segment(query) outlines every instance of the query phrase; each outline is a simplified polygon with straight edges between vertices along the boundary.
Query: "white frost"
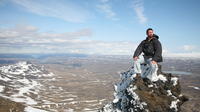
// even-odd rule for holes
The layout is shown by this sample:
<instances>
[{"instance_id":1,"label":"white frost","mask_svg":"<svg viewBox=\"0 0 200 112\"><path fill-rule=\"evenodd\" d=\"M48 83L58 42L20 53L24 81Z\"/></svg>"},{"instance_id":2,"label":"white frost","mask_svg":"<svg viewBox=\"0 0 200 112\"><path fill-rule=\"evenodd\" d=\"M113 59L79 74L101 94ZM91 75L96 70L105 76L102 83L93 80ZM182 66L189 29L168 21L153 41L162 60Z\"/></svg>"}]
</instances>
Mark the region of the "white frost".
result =
<instances>
[{"instance_id":1,"label":"white frost","mask_svg":"<svg viewBox=\"0 0 200 112\"><path fill-rule=\"evenodd\" d=\"M164 82L168 81L167 80L167 79L164 75L160 74L156 77L158 77L158 79Z\"/></svg>"},{"instance_id":2,"label":"white frost","mask_svg":"<svg viewBox=\"0 0 200 112\"><path fill-rule=\"evenodd\" d=\"M172 79L171 77L171 81L173 81L173 86L176 86L177 84L178 78L177 77L173 77Z\"/></svg>"},{"instance_id":3,"label":"white frost","mask_svg":"<svg viewBox=\"0 0 200 112\"><path fill-rule=\"evenodd\" d=\"M177 107L177 103L181 101L178 99L176 100L171 102L170 108L172 108L170 109L174 108L176 112L178 110Z\"/></svg>"},{"instance_id":4,"label":"white frost","mask_svg":"<svg viewBox=\"0 0 200 112\"><path fill-rule=\"evenodd\" d=\"M167 94L168 92L167 96L168 96L172 95L171 90L167 90Z\"/></svg>"}]
</instances>

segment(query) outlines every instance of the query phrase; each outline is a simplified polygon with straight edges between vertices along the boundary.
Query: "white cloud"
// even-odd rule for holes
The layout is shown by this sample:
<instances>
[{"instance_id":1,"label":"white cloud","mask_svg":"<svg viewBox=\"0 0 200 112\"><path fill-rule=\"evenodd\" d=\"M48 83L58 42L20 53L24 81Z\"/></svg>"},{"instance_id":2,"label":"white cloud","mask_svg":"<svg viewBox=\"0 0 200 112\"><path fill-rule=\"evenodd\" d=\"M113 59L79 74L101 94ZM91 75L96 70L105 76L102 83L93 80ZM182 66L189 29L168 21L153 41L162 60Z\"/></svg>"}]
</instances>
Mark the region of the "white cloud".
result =
<instances>
[{"instance_id":1,"label":"white cloud","mask_svg":"<svg viewBox=\"0 0 200 112\"><path fill-rule=\"evenodd\" d=\"M74 4L68 1L62 0L56 1L58 0L50 0L46 1L42 0L11 0L13 3L24 8L28 11L42 16L45 16L58 18L64 20L68 22L84 22L89 19L89 18L91 15L88 10L85 9L80 6Z\"/></svg>"},{"instance_id":2,"label":"white cloud","mask_svg":"<svg viewBox=\"0 0 200 112\"><path fill-rule=\"evenodd\" d=\"M34 34L35 35L34 33L36 33L38 29L36 27L28 25L16 25L15 27L6 29L0 29L0 38L9 38L22 37L26 37L24 36L28 37Z\"/></svg>"},{"instance_id":3,"label":"white cloud","mask_svg":"<svg viewBox=\"0 0 200 112\"><path fill-rule=\"evenodd\" d=\"M92 36L92 30L91 30L87 28L79 30L72 32L57 33L45 32L39 32L39 29L33 26L27 25L16 25L15 27L9 28L0 29L0 52L3 53L37 53L43 52L50 53L65 53L74 53L95 54L109 54L132 55L133 51L136 46L134 43L126 41L115 41L109 42L103 41L91 40L91 38L86 38ZM16 32L12 34L11 32Z\"/></svg>"},{"instance_id":4,"label":"white cloud","mask_svg":"<svg viewBox=\"0 0 200 112\"><path fill-rule=\"evenodd\" d=\"M189 58L200 58L200 52L194 50L190 50L190 52L189 52L182 50L178 52L172 52L165 48L163 50L163 56L166 57L176 57L180 58L178 57Z\"/></svg>"},{"instance_id":5,"label":"white cloud","mask_svg":"<svg viewBox=\"0 0 200 112\"><path fill-rule=\"evenodd\" d=\"M133 3L133 8L137 16L137 18L138 18L140 23L142 24L146 23L148 19L147 18L144 13L144 9L143 0L134 0Z\"/></svg>"},{"instance_id":6,"label":"white cloud","mask_svg":"<svg viewBox=\"0 0 200 112\"><path fill-rule=\"evenodd\" d=\"M110 1L108 0L100 0L101 3L96 6L98 7L96 8L101 9L99 10L105 14L107 18L114 20L118 20L120 19L116 17L116 14L113 10L111 4L107 3Z\"/></svg>"},{"instance_id":7,"label":"white cloud","mask_svg":"<svg viewBox=\"0 0 200 112\"><path fill-rule=\"evenodd\" d=\"M191 51L195 49L197 47L193 45L185 45L181 48L183 48L183 50L187 51Z\"/></svg>"},{"instance_id":8,"label":"white cloud","mask_svg":"<svg viewBox=\"0 0 200 112\"><path fill-rule=\"evenodd\" d=\"M74 39L82 37L88 37L92 36L92 32L91 30L87 28L78 30L79 31L71 32L58 33L44 32L40 32L39 33L38 28L37 28L33 26L27 25L15 25L14 27L10 28L0 28L0 38L3 39L8 39L10 38L18 40L27 39L25 38L31 39L31 38L40 40L47 39L51 40L53 38L67 39L66 40Z\"/></svg>"},{"instance_id":9,"label":"white cloud","mask_svg":"<svg viewBox=\"0 0 200 112\"><path fill-rule=\"evenodd\" d=\"M185 53L166 53L162 56L169 57L178 57L191 58L200 58L200 52L193 52L187 53L183 52Z\"/></svg>"}]
</instances>

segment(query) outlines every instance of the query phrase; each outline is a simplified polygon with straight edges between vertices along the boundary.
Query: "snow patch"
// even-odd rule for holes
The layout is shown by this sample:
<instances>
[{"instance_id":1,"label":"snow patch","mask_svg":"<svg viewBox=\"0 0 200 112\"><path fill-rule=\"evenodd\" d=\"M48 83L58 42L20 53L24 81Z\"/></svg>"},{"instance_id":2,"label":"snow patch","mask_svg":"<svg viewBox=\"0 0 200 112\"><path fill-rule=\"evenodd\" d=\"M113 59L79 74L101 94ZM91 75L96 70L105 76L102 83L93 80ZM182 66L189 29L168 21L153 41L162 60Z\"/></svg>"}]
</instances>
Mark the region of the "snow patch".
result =
<instances>
[{"instance_id":1,"label":"snow patch","mask_svg":"<svg viewBox=\"0 0 200 112\"><path fill-rule=\"evenodd\" d=\"M193 88L197 90L200 90L200 88L195 86L187 86Z\"/></svg>"},{"instance_id":2,"label":"snow patch","mask_svg":"<svg viewBox=\"0 0 200 112\"><path fill-rule=\"evenodd\" d=\"M64 112L74 112L74 109L68 108L70 109L65 109Z\"/></svg>"},{"instance_id":3,"label":"snow patch","mask_svg":"<svg viewBox=\"0 0 200 112\"><path fill-rule=\"evenodd\" d=\"M26 107L25 107L24 111L27 112L49 112L44 110L43 110L31 107L32 106L28 106Z\"/></svg>"},{"instance_id":4,"label":"snow patch","mask_svg":"<svg viewBox=\"0 0 200 112\"><path fill-rule=\"evenodd\" d=\"M0 92L3 92L5 87L0 85Z\"/></svg>"}]
</instances>

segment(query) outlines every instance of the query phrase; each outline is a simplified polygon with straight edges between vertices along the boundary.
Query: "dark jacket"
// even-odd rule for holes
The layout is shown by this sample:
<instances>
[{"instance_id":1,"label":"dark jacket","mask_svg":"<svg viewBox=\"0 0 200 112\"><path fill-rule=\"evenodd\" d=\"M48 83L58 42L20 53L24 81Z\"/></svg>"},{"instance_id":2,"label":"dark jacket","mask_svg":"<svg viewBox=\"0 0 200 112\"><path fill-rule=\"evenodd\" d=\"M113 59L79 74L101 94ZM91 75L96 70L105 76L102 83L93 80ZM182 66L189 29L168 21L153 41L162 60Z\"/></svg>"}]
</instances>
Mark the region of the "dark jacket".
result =
<instances>
[{"instance_id":1,"label":"dark jacket","mask_svg":"<svg viewBox=\"0 0 200 112\"><path fill-rule=\"evenodd\" d=\"M136 49L134 53L133 57L139 56L142 52L144 53L144 57L147 58L153 58L151 59L157 62L163 62L162 53L162 46L159 40L158 41L159 37L159 35L158 37L155 33L153 37L155 37L149 41L148 42L148 37L146 37L146 39L142 41Z\"/></svg>"}]
</instances>

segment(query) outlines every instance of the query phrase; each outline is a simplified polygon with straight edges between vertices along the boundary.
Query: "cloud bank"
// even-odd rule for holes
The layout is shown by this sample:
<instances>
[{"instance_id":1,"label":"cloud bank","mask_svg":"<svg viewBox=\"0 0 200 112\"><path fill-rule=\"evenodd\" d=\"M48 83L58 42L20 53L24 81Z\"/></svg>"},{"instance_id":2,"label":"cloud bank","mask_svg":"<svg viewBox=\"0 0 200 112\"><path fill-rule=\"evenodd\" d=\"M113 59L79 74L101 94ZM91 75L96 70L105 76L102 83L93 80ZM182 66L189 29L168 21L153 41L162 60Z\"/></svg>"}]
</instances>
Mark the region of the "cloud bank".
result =
<instances>
[{"instance_id":1,"label":"cloud bank","mask_svg":"<svg viewBox=\"0 0 200 112\"><path fill-rule=\"evenodd\" d=\"M134 47L136 47L136 44L126 41L113 41L109 42L97 40L92 40L93 31L91 29L85 28L72 32L57 33L47 32L39 32L39 28L29 25L16 25L16 26L9 28L1 28L0 31L0 42L1 40L0 47L0 52L3 53L9 53L7 52L14 53L42 53L40 52L47 53L74 53L95 54L109 54L124 55L131 54L133 51Z\"/></svg>"}]
</instances>

